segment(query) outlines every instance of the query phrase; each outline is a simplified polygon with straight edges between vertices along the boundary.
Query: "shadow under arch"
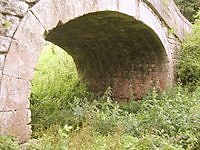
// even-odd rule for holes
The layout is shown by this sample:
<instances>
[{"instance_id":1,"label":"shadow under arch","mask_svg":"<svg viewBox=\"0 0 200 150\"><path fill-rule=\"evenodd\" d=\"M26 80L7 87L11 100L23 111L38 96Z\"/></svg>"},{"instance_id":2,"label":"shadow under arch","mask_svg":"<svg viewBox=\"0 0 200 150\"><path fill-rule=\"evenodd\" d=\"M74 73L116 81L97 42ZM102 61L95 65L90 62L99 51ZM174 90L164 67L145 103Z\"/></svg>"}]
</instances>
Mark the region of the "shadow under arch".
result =
<instances>
[{"instance_id":1,"label":"shadow under arch","mask_svg":"<svg viewBox=\"0 0 200 150\"><path fill-rule=\"evenodd\" d=\"M134 96L139 99L153 86L155 86L162 90L167 86L167 54L159 38L153 30L142 22L135 19L131 16L121 13L113 11L100 11L98 12L90 13L76 18L64 24L59 25L47 34L46 39L47 40L57 45L67 51L73 58L77 67L78 72L82 79L83 80L87 81L88 87L90 91L101 95L109 86L113 89L113 97L117 100L126 100Z\"/></svg>"}]
</instances>

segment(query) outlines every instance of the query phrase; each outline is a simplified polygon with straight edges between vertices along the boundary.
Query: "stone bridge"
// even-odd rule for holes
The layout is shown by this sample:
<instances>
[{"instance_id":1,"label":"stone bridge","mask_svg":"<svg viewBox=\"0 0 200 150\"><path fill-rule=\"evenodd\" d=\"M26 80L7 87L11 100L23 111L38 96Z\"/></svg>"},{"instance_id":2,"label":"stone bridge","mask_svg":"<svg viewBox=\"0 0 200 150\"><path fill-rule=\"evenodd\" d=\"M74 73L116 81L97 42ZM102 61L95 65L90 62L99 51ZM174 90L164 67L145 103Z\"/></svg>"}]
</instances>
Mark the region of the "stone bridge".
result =
<instances>
[{"instance_id":1,"label":"stone bridge","mask_svg":"<svg viewBox=\"0 0 200 150\"><path fill-rule=\"evenodd\" d=\"M139 99L143 95L153 86L155 86L162 91L167 87L173 84L175 80L175 66L180 48L180 44L183 40L186 33L190 32L191 28L190 24L181 14L172 0L0 0L0 133L4 135L12 135L18 138L21 143L30 138L31 132L31 116L29 99L31 88L31 83L35 66L46 39L61 47L69 53L73 58L76 64L78 72L82 79L87 81L88 88L95 93L100 94L104 92L109 85L113 90L113 98L117 100L126 100L133 96Z\"/></svg>"}]
</instances>

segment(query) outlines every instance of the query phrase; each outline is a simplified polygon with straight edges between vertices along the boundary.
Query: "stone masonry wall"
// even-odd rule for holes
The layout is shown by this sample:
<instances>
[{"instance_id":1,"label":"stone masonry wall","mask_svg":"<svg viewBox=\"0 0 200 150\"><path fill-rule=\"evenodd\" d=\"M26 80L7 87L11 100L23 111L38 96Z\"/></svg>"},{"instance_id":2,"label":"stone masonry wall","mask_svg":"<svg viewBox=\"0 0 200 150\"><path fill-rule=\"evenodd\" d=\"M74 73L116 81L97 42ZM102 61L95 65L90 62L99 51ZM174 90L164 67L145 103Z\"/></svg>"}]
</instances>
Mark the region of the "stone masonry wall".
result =
<instances>
[{"instance_id":1,"label":"stone masonry wall","mask_svg":"<svg viewBox=\"0 0 200 150\"><path fill-rule=\"evenodd\" d=\"M30 7L37 1L35 0L1 0L0 3L0 83L1 87L5 87L0 89L1 100L0 111L0 120L5 120L4 122L0 121L1 125L0 125L1 134L19 135L18 138L23 140L19 141L22 142L26 140L30 137L31 131L31 126L27 125L30 121L30 114L29 105L29 101L20 96L20 94L12 91L17 91L16 89L20 87L22 88L22 92L26 92L27 97L29 94L30 84L28 81L20 80L21 79L15 80L10 76L5 77L2 76L6 57L7 54L12 42L15 40L13 36L17 29L19 25L21 20L25 15ZM21 126L21 128L16 128L15 130L9 131L12 126ZM2 78L5 78L4 83L1 83ZM25 81L28 84L24 84ZM2 127L5 129L1 129ZM1 98L6 97L7 98Z\"/></svg>"}]
</instances>

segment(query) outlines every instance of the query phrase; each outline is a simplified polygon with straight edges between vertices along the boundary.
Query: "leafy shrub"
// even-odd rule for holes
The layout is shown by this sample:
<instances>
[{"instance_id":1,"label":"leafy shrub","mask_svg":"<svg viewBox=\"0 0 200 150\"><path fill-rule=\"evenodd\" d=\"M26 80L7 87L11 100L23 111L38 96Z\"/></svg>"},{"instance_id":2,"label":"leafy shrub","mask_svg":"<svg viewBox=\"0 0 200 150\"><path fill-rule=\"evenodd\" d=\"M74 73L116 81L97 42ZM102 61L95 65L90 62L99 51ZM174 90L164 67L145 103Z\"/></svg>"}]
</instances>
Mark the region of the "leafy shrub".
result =
<instances>
[{"instance_id":1,"label":"leafy shrub","mask_svg":"<svg viewBox=\"0 0 200 150\"><path fill-rule=\"evenodd\" d=\"M197 18L196 22L193 27L193 32L186 40L183 44L182 48L182 52L180 57L180 61L178 67L179 71L178 72L179 77L183 85L189 85L187 84L193 85L191 84L195 85L199 82L200 78L200 20L198 19Z\"/></svg>"},{"instance_id":2,"label":"leafy shrub","mask_svg":"<svg viewBox=\"0 0 200 150\"><path fill-rule=\"evenodd\" d=\"M141 107L141 113L137 114L137 119L139 123L139 130L140 136L151 133L152 134L157 135L163 138L170 140L171 144L178 145L182 146L185 149L200 149L198 140L200 135L200 115L199 111L196 111L200 109L200 103L199 99L200 99L198 92L194 93L188 93L188 89L184 89L179 86L174 88L166 93L160 96L161 95L155 93L149 97L145 98ZM193 111L195 110L195 114Z\"/></svg>"},{"instance_id":3,"label":"leafy shrub","mask_svg":"<svg viewBox=\"0 0 200 150\"><path fill-rule=\"evenodd\" d=\"M111 101L109 97L105 98L106 96L98 100L88 101L84 98L75 99L74 103L71 103L71 114L76 121L70 123L71 131L66 133L67 137L60 137L60 133L65 134L64 130L58 134L49 134L50 137L44 137L44 141L39 144L43 145L46 141L45 145L51 144L60 145L64 142L65 146L76 149L136 149L134 150L142 149L170 149L174 150L181 149L179 150L187 149L196 150L200 148L200 100L199 102L200 96L198 90L188 94L188 90L179 86L162 94L157 93L157 91L153 91L140 102L140 109L136 112L131 112L128 110L134 106L127 108L128 111L120 109L119 104ZM82 125L75 126L78 121ZM67 117L64 113L62 117Z\"/></svg>"},{"instance_id":4,"label":"leafy shrub","mask_svg":"<svg viewBox=\"0 0 200 150\"><path fill-rule=\"evenodd\" d=\"M20 149L19 145L15 140L14 138L6 136L0 136L0 149L3 150L19 150Z\"/></svg>"},{"instance_id":5,"label":"leafy shrub","mask_svg":"<svg viewBox=\"0 0 200 150\"><path fill-rule=\"evenodd\" d=\"M175 0L175 1L179 8L181 12L189 21L194 22L196 13L200 7L200 1L198 0L188 0L190 1L182 0Z\"/></svg>"},{"instance_id":6,"label":"leafy shrub","mask_svg":"<svg viewBox=\"0 0 200 150\"><path fill-rule=\"evenodd\" d=\"M27 149L30 150L47 150L45 149L52 150L66 150L66 148L69 142L69 138L68 134L71 129L71 127L66 125L66 126L62 128L58 126L53 126L49 128L46 130L44 135L37 140L38 141L32 144L28 144Z\"/></svg>"}]
</instances>

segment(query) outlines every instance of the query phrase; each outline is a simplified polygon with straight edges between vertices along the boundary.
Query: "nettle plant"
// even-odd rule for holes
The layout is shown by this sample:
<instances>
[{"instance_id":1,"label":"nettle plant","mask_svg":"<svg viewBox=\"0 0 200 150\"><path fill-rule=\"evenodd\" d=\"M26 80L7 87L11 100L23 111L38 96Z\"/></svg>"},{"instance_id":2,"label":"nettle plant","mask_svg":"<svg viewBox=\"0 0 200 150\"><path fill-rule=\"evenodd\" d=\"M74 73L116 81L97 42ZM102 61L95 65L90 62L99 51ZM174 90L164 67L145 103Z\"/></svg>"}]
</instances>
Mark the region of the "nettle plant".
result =
<instances>
[{"instance_id":1,"label":"nettle plant","mask_svg":"<svg viewBox=\"0 0 200 150\"><path fill-rule=\"evenodd\" d=\"M190 84L191 85L196 85L199 83L200 77L200 44L199 46L200 40L200 15L199 15L200 13L198 12L196 20L193 26L193 30L191 35L188 35L187 39L185 41L182 46L182 50L179 63L178 66L178 73L181 83L184 85Z\"/></svg>"}]
</instances>

